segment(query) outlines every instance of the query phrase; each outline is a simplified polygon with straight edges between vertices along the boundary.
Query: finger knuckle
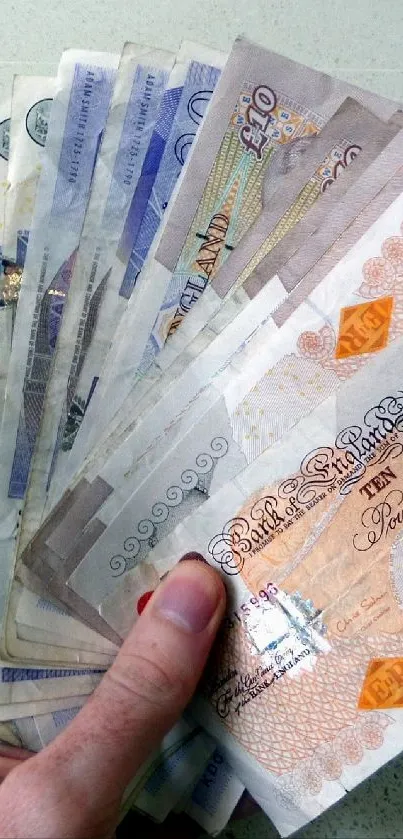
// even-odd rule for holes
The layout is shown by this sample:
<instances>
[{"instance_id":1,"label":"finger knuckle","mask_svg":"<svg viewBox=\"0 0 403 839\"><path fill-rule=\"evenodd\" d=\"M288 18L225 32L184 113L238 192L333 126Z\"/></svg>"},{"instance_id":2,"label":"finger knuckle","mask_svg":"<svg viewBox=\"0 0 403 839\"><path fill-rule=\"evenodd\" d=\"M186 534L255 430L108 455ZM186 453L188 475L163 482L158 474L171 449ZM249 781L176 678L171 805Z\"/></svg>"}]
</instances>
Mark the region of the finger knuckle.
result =
<instances>
[{"instance_id":1,"label":"finger knuckle","mask_svg":"<svg viewBox=\"0 0 403 839\"><path fill-rule=\"evenodd\" d=\"M138 652L132 652L121 655L119 665L109 670L109 676L113 683L115 689L139 701L159 707L178 704L189 692L187 680L172 664L161 659L156 660L152 656Z\"/></svg>"}]
</instances>

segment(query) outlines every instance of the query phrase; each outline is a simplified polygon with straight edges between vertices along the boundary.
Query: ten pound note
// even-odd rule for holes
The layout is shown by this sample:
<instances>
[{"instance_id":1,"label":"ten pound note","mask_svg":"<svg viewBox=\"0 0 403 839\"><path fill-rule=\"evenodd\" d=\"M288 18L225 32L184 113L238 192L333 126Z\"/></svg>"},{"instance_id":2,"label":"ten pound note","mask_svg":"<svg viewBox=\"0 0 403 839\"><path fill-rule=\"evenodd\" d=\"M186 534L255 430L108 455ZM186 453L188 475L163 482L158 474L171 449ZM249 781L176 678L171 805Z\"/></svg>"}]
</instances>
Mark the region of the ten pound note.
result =
<instances>
[{"instance_id":1,"label":"ten pound note","mask_svg":"<svg viewBox=\"0 0 403 839\"><path fill-rule=\"evenodd\" d=\"M403 655L402 617L403 433L403 395L401 373L402 329L402 290L401 283L403 202L400 194L328 276L282 329L283 361L267 365L267 373L240 408L238 436L246 451L263 451L231 483L223 487L165 541L172 551L201 550L213 566L222 568L228 582L231 603L217 652L194 709L198 718L225 746L237 773L285 836L311 819L398 752L402 745L401 711L394 709L389 687L398 676L398 663L386 659ZM266 393L287 389L290 378L298 383L294 406L310 396L316 407L283 433L275 444L265 448L263 438L278 434L276 413L255 423ZM147 558L161 571L166 567L160 544Z\"/></svg>"},{"instance_id":2,"label":"ten pound note","mask_svg":"<svg viewBox=\"0 0 403 839\"><path fill-rule=\"evenodd\" d=\"M401 171L344 235L356 237L353 244L285 324L255 359L255 382L243 399L239 379L226 390L223 408L230 421L231 444L247 464L230 483L224 484L149 553L146 562L162 575L183 551L199 549L215 567L220 567L228 580L230 607L220 645L194 712L228 751L234 770L285 835L310 820L400 750L402 739L400 712L390 707L375 675L361 699L366 672L371 661L402 655L402 511L403 393L401 384L402 294L401 286L403 197ZM137 492L137 503L165 502L170 516L169 497L160 498L160 481ZM69 585L84 593L86 560L73 574ZM141 528L129 531L132 545L147 536L144 515Z\"/></svg>"},{"instance_id":3,"label":"ten pound note","mask_svg":"<svg viewBox=\"0 0 403 839\"><path fill-rule=\"evenodd\" d=\"M269 207L274 190L288 170L298 161L299 153L309 142L310 137L320 131L349 94L386 121L396 109L395 104L290 61L240 38L235 44L219 82L185 174L171 207L163 235L143 275L143 293L135 298L135 315L137 328L134 333L130 322L125 323L130 340L123 340L110 357L110 368L98 385L97 401L92 403L92 418L100 430L104 431L135 378L135 374L144 375L165 344L183 321L185 316L261 214L264 206ZM311 200L318 186L315 182L305 199Z\"/></svg>"}]
</instances>

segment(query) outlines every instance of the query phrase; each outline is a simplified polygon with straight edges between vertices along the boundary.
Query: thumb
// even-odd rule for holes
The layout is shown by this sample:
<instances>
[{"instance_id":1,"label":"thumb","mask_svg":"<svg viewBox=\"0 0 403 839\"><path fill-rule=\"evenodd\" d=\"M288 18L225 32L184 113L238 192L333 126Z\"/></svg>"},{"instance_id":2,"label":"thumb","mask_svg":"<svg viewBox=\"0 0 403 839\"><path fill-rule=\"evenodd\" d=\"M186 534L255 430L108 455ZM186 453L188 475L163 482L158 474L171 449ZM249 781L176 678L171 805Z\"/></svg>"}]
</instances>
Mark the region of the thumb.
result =
<instances>
[{"instance_id":1,"label":"thumb","mask_svg":"<svg viewBox=\"0 0 403 839\"><path fill-rule=\"evenodd\" d=\"M80 831L87 822L87 829L92 836L88 819L105 817L106 824L118 805L125 788L140 766L176 721L194 693L223 615L225 607L225 588L219 575L205 562L185 561L179 563L158 588L125 641L114 663L84 707L66 730L49 746L26 764L24 780L25 792L31 781L25 776L28 771L47 788L46 800L50 797L50 810L61 809L66 813L69 798L77 814L77 802L80 802ZM41 815L42 831L45 802L42 794ZM75 835L72 821L68 835ZM12 774L16 779L23 767Z\"/></svg>"},{"instance_id":2,"label":"thumb","mask_svg":"<svg viewBox=\"0 0 403 839\"><path fill-rule=\"evenodd\" d=\"M225 606L225 588L219 575L205 562L181 561L156 591L124 643L113 665L105 675L99 686L65 734L57 742L57 750L71 750L71 758L80 741L86 744L80 759L86 761L86 772L100 774L99 761L103 762L106 749L108 754L108 764L103 770L103 785L117 784L123 789L146 758L176 721L194 693L222 618Z\"/></svg>"}]
</instances>

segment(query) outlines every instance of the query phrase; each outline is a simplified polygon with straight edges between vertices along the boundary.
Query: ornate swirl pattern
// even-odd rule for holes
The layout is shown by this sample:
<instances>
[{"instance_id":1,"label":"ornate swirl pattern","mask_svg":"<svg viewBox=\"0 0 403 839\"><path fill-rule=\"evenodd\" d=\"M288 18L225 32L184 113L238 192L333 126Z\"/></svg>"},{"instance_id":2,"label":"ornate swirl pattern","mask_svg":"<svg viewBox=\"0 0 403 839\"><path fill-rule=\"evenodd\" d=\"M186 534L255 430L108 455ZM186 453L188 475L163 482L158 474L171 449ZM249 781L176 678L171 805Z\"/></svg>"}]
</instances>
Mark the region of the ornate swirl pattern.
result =
<instances>
[{"instance_id":1,"label":"ornate swirl pattern","mask_svg":"<svg viewBox=\"0 0 403 839\"><path fill-rule=\"evenodd\" d=\"M248 520L242 517L237 517L228 521L224 526L222 532L214 537L209 543L208 550L211 554L213 558L225 573L230 576L238 574L242 571L245 560L245 555L250 549L250 541L248 537L250 526Z\"/></svg>"},{"instance_id":2,"label":"ornate swirl pattern","mask_svg":"<svg viewBox=\"0 0 403 839\"><path fill-rule=\"evenodd\" d=\"M154 502L149 517L141 519L136 526L137 532L125 539L122 553L114 555L108 563L113 576L120 576L135 565L139 560L139 555L153 548L158 543L158 527L167 521L172 511L180 506L191 492L195 490L200 492L200 499L209 497L206 487L206 478L213 473L217 460L226 455L229 447L228 441L222 437L214 437L210 443L210 452L203 452L197 455L194 467L186 468L181 474L179 484L173 484L166 490L164 499Z\"/></svg>"}]
</instances>

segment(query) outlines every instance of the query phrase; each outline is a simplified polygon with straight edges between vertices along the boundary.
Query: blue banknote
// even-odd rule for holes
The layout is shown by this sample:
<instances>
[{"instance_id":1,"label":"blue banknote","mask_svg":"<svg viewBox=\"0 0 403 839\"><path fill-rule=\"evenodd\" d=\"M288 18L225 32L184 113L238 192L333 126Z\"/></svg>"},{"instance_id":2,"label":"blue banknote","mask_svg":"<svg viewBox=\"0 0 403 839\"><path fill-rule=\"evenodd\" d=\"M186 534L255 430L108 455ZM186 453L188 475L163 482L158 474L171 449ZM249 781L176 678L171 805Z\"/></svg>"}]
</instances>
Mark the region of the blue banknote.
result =
<instances>
[{"instance_id":1,"label":"blue banknote","mask_svg":"<svg viewBox=\"0 0 403 839\"><path fill-rule=\"evenodd\" d=\"M167 141L171 131L183 88L179 87L169 88L165 91L155 127L144 162L139 180L132 200L119 246L117 254L122 263L130 265L132 258L132 251L135 246L150 199L153 188L163 157ZM136 277L136 266L134 265L132 270L127 269L121 286L120 293L123 297L129 298L134 286Z\"/></svg>"},{"instance_id":2,"label":"blue banknote","mask_svg":"<svg viewBox=\"0 0 403 839\"><path fill-rule=\"evenodd\" d=\"M82 704L38 715L21 718L13 721L12 727L16 732L21 742L21 745L33 751L38 751L53 741L57 735L61 733L74 718L81 709L83 702Z\"/></svg>"},{"instance_id":3,"label":"blue banknote","mask_svg":"<svg viewBox=\"0 0 403 839\"><path fill-rule=\"evenodd\" d=\"M237 777L219 749L215 749L201 777L195 787L185 810L202 827L209 833L215 834L224 828L230 817L244 790L244 786Z\"/></svg>"},{"instance_id":4,"label":"blue banknote","mask_svg":"<svg viewBox=\"0 0 403 839\"><path fill-rule=\"evenodd\" d=\"M168 203L219 77L221 70L203 62L189 61L183 85L166 89L157 122L143 166L141 176L132 201L117 253L120 263L127 266L120 288L120 298L130 298L161 222ZM68 464L59 457L55 475L58 488L64 487L77 468L93 429L94 392L96 393L100 373L83 383L80 379L70 410L69 425L65 433L66 449L73 447ZM78 447L74 442L79 429Z\"/></svg>"},{"instance_id":5,"label":"blue banknote","mask_svg":"<svg viewBox=\"0 0 403 839\"><path fill-rule=\"evenodd\" d=\"M95 162L108 111L115 71L109 68L76 64L71 89L50 213L45 219L46 231L39 230L34 241L32 263L29 267L29 247L27 256L29 269L37 274L37 295L32 319L28 326L30 333L23 388L23 402L20 413L8 491L9 498L23 498L27 483L35 443L40 423L46 387L74 264L89 194ZM61 235L69 250L60 263L55 255L60 245ZM41 182L38 188L38 209L32 226L40 226L41 212L40 202L41 196ZM59 114L56 96L51 121L56 120ZM39 239L42 245L41 254L34 253ZM43 177L48 175L45 157Z\"/></svg>"},{"instance_id":6,"label":"blue banknote","mask_svg":"<svg viewBox=\"0 0 403 839\"><path fill-rule=\"evenodd\" d=\"M55 417L46 430L47 437L54 440L52 462L48 467L48 488L60 449L68 450L72 447L85 407L83 395L75 393L85 364L91 367L95 360L90 351L94 337L101 332L105 334L113 321L113 293L109 296L111 267L127 209L133 203L132 196L137 184L146 182L142 161L150 157L150 134L153 148L157 145L153 129L165 91L168 73L164 67L137 64L134 73L125 66L119 79L125 74L133 76L128 100L118 103L126 109L121 125L115 117L113 103L111 110L113 118L107 123L102 146L96 167L91 195L81 238L77 268L72 284L77 305L66 313L53 370L54 393L49 393L45 411ZM71 354L64 403L58 402L60 369ZM112 153L115 154L109 190L105 190L105 171ZM95 382L88 382L89 391L84 395L85 403L91 398ZM147 169L152 170L150 158ZM76 331L74 343L72 337Z\"/></svg>"},{"instance_id":7,"label":"blue banknote","mask_svg":"<svg viewBox=\"0 0 403 839\"><path fill-rule=\"evenodd\" d=\"M174 188L176 182L196 134L197 129L203 118L205 110L220 75L219 69L197 62L191 62L182 91L178 88L175 92L176 109L171 107L172 120L169 126L169 120L164 120L165 144L159 143L160 162L153 184L150 179L147 183L148 193L146 206L142 214L129 214L125 242L129 239L129 230L131 242L131 253L121 288L121 294L129 299L134 288ZM145 193L143 188L142 200Z\"/></svg>"},{"instance_id":8,"label":"blue banknote","mask_svg":"<svg viewBox=\"0 0 403 839\"><path fill-rule=\"evenodd\" d=\"M0 683L12 683L50 679L61 678L75 676L83 676L103 673L105 669L95 669L91 668L83 669L68 669L46 668L28 668L8 667L0 667Z\"/></svg>"}]
</instances>

